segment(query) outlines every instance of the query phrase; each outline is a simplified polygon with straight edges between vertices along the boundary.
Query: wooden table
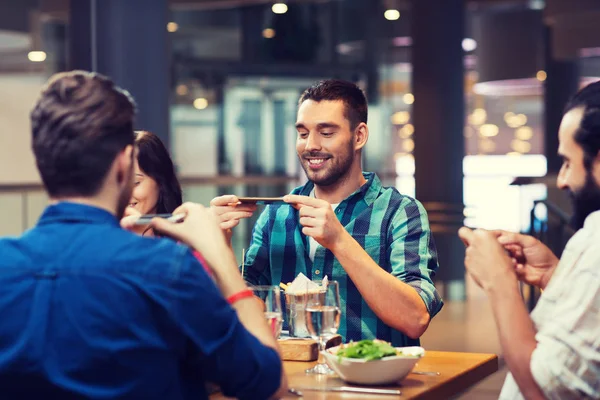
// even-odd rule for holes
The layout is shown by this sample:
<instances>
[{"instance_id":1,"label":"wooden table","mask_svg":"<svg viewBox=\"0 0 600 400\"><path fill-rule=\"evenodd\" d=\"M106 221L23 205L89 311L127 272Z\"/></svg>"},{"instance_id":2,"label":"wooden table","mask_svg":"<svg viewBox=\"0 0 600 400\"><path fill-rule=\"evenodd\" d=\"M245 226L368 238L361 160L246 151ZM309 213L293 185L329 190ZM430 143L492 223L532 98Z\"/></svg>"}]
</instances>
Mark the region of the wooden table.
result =
<instances>
[{"instance_id":1,"label":"wooden table","mask_svg":"<svg viewBox=\"0 0 600 400\"><path fill-rule=\"evenodd\" d=\"M440 372L440 376L429 376L413 374L409 374L399 385L382 387L387 388L400 389L402 393L400 399L446 399L465 390L498 370L498 359L496 355L489 354L427 351L425 356L418 363L413 371L433 371ZM313 366L317 362L284 361L284 367L288 377L288 385L293 388L330 386L334 387L343 386L354 386L344 383L340 378L305 374L305 370ZM390 399L395 397L390 395L378 395L334 392L312 391L300 389L303 394L303 399L309 400L316 399ZM223 399L224 397L214 394L210 399Z\"/></svg>"}]
</instances>

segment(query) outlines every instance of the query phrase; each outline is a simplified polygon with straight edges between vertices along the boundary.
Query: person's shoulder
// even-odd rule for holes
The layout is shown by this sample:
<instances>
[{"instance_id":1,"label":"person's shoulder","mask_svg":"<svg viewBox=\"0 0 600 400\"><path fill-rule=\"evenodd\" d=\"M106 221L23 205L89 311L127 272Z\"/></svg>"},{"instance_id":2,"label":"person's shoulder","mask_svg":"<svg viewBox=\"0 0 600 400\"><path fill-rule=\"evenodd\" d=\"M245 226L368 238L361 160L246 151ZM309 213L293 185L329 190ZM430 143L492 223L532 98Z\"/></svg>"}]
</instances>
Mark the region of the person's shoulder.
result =
<instances>
[{"instance_id":1,"label":"person's shoulder","mask_svg":"<svg viewBox=\"0 0 600 400\"><path fill-rule=\"evenodd\" d=\"M112 231L113 236L105 249L100 250L104 255L101 262L112 263L116 268L123 269L129 272L161 278L168 276L176 276L178 271L186 264L186 257L193 257L189 248L169 238L147 237L141 236L121 229L117 229Z\"/></svg>"},{"instance_id":2,"label":"person's shoulder","mask_svg":"<svg viewBox=\"0 0 600 400\"><path fill-rule=\"evenodd\" d=\"M420 212L426 212L421 202L415 198L399 192L397 188L393 187L386 187L382 186L377 200L385 201L388 203L388 207L396 208L396 211L402 210L408 208L416 209Z\"/></svg>"}]
</instances>

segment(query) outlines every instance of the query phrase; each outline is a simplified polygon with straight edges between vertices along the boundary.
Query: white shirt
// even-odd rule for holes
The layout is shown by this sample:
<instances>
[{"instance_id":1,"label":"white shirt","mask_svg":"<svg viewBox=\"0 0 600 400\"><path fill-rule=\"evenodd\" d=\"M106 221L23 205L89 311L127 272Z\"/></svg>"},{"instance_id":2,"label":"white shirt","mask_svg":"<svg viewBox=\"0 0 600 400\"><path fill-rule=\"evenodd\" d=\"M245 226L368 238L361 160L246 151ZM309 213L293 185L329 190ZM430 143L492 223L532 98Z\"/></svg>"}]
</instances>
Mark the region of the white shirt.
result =
<instances>
[{"instance_id":1,"label":"white shirt","mask_svg":"<svg viewBox=\"0 0 600 400\"><path fill-rule=\"evenodd\" d=\"M547 399L578 399L589 398L600 399L600 211L596 211L587 217L583 228L576 233L568 242L558 266L531 315L537 332L536 337L537 345L531 357L530 367L533 377ZM510 372L506 379L499 399L524 399L515 381Z\"/></svg>"}]
</instances>

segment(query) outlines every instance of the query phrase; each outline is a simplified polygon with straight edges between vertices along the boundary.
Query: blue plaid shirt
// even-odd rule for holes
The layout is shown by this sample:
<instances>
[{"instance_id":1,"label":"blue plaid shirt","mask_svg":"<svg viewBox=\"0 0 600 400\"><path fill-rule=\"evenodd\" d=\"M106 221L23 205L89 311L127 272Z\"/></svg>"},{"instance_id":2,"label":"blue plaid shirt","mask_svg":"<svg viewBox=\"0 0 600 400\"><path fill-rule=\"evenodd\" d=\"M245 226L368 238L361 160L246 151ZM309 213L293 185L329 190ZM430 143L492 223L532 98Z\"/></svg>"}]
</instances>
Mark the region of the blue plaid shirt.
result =
<instances>
[{"instance_id":1,"label":"blue plaid shirt","mask_svg":"<svg viewBox=\"0 0 600 400\"><path fill-rule=\"evenodd\" d=\"M432 318L442 307L443 303L433 284L432 280L438 267L437 254L425 209L418 201L401 194L394 188L384 188L375 173L363 173L368 182L340 203L335 212L339 221L380 267L414 288L421 297ZM310 279L320 279L325 276L339 282L342 311L339 332L344 341L379 338L391 342L396 346L419 345L419 340L411 339L402 333L391 328L375 315L332 252L319 245L315 253L314 262L310 260L308 238L302 233L297 210L286 204L268 205L258 219L253 231L251 245L246 253L244 278L250 283L265 285L291 282L299 273L303 273ZM291 193L309 196L314 187L312 181L295 189Z\"/></svg>"}]
</instances>

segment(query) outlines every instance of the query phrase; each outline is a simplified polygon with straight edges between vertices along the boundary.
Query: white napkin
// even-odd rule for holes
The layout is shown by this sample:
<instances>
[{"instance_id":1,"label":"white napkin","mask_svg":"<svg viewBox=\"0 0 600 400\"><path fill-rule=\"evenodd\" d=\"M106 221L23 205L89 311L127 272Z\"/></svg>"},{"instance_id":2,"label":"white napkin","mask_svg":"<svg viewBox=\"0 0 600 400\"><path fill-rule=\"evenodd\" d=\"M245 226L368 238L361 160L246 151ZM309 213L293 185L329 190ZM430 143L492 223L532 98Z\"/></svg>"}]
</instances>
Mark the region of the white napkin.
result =
<instances>
[{"instance_id":1,"label":"white napkin","mask_svg":"<svg viewBox=\"0 0 600 400\"><path fill-rule=\"evenodd\" d=\"M327 286L328 280L327 275L323 280L321 285L308 279L303 273L299 273L298 275L291 284L287 286L285 293L288 294L300 294L308 292L317 292L321 290Z\"/></svg>"}]
</instances>

